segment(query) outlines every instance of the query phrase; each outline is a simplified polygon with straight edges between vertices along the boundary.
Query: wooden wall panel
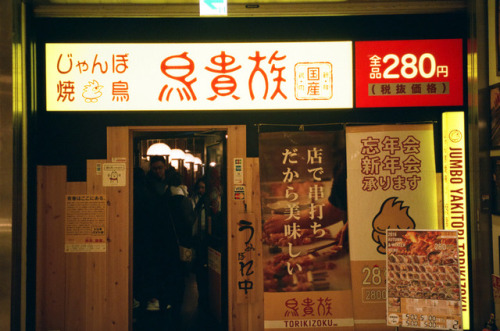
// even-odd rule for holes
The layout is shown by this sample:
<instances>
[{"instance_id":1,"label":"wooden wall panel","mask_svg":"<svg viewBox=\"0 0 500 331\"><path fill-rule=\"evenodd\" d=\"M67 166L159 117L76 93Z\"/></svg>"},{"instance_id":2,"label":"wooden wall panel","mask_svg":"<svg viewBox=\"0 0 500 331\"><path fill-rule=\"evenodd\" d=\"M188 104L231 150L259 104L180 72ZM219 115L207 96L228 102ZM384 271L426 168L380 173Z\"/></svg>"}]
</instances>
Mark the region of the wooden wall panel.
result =
<instances>
[{"instance_id":1,"label":"wooden wall panel","mask_svg":"<svg viewBox=\"0 0 500 331\"><path fill-rule=\"evenodd\" d=\"M129 245L131 234L129 196L130 198L129 189L131 179L129 165L131 162L131 146L129 134L129 129L126 127L108 127L107 134L107 162L111 162L118 159L125 160L127 177L126 180L126 186L114 187L106 187L105 190L108 201L108 235L107 256L110 257L107 261L106 268L107 286L106 290L109 301L107 305L107 310L105 326L105 330L115 330L119 331L128 330L131 323L129 311L130 303L129 295L131 283L129 285L131 270L130 266L131 254L131 245Z\"/></svg>"},{"instance_id":2,"label":"wooden wall panel","mask_svg":"<svg viewBox=\"0 0 500 331\"><path fill-rule=\"evenodd\" d=\"M228 227L227 225L228 233L228 247L227 251L228 259L228 291L229 305L228 309L229 323L229 330L248 330L248 303L238 303L238 297L237 274L238 270L237 255L238 244L237 239L238 227L237 225L238 215L245 213L245 204L243 200L237 200L233 199L234 183L234 158L246 158L246 126L229 126L227 132L228 137L227 142L227 185Z\"/></svg>"},{"instance_id":3,"label":"wooden wall panel","mask_svg":"<svg viewBox=\"0 0 500 331\"><path fill-rule=\"evenodd\" d=\"M105 253L89 253L87 257L87 266L86 271L87 283L86 300L87 304L86 311L86 323L88 331L97 330L105 330L105 319L108 299L106 293L107 286L106 279L106 260L110 258L108 249ZM107 160L87 160L87 194L106 194L102 182L102 166ZM106 232L109 228L109 220L106 221ZM97 171L99 164L100 172Z\"/></svg>"},{"instance_id":4,"label":"wooden wall panel","mask_svg":"<svg viewBox=\"0 0 500 331\"><path fill-rule=\"evenodd\" d=\"M102 188L102 175L96 172L97 163L105 164L106 160L88 160L87 182L66 182L66 166L39 166L37 170L37 289L36 305L37 309L36 330L86 331L105 330L128 330L128 296L129 248L128 215L128 186L117 188ZM65 229L65 194L106 194L108 202L107 230L108 234L108 245L106 253L64 253Z\"/></svg>"},{"instance_id":5,"label":"wooden wall panel","mask_svg":"<svg viewBox=\"0 0 500 331\"><path fill-rule=\"evenodd\" d=\"M93 280L87 278L86 270L88 263L88 255L93 253L77 252L65 253L66 267L66 272L65 309L65 326L64 330L79 331L85 331L89 329L86 326L86 315L85 313L88 303L86 299L86 292L87 282ZM86 194L86 182L68 182L66 185L66 190L65 194L74 195L81 195ZM63 198L63 209L66 202Z\"/></svg>"},{"instance_id":6,"label":"wooden wall panel","mask_svg":"<svg viewBox=\"0 0 500 331\"><path fill-rule=\"evenodd\" d=\"M66 272L67 268L64 254L64 235L65 203L64 198L66 191L66 166L53 166L49 167L39 166L37 170L37 271L36 277L37 281L37 297L36 301L37 313L37 330L64 330L66 289Z\"/></svg>"},{"instance_id":7,"label":"wooden wall panel","mask_svg":"<svg viewBox=\"0 0 500 331\"><path fill-rule=\"evenodd\" d=\"M245 175L245 182L247 183L246 202L248 211L254 214L255 223L254 226L255 231L254 235L256 239L256 250L254 253L254 263L253 270L255 270L255 280L253 293L254 293L253 299L248 308L249 321L248 330L257 331L264 330L264 316L263 305L264 301L263 292L263 281L262 246L261 242L262 238L261 196L260 195L260 183L259 160L258 158L246 158Z\"/></svg>"}]
</instances>

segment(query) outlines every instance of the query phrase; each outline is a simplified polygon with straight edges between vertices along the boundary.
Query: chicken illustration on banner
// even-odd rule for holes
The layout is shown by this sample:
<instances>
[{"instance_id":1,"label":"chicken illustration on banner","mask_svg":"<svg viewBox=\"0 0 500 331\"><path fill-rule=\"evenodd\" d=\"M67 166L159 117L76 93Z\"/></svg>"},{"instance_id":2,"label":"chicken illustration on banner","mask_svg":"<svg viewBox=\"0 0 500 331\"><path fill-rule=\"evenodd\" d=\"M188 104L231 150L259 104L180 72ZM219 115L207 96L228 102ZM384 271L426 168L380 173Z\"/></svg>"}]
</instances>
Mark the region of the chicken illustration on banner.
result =
<instances>
[{"instance_id":1,"label":"chicken illustration on banner","mask_svg":"<svg viewBox=\"0 0 500 331\"><path fill-rule=\"evenodd\" d=\"M379 212L375 217L372 224L373 230L372 237L375 242L379 244L377 251L382 254L386 254L386 229L415 229L415 223L408 213L409 207L403 207L403 201L397 201L397 197L392 197L385 200L382 205Z\"/></svg>"}]
</instances>

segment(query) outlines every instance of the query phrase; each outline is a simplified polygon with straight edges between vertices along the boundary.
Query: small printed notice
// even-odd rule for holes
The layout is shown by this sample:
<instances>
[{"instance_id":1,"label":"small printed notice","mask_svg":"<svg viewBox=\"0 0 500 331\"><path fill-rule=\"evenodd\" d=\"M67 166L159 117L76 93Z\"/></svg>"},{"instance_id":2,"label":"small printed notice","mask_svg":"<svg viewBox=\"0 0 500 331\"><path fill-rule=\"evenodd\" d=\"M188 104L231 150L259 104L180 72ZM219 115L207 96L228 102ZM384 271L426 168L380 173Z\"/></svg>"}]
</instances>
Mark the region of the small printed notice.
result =
<instances>
[{"instance_id":1,"label":"small printed notice","mask_svg":"<svg viewBox=\"0 0 500 331\"><path fill-rule=\"evenodd\" d=\"M243 184L244 180L243 179L243 158L234 158L234 183L235 185L239 185Z\"/></svg>"},{"instance_id":2,"label":"small printed notice","mask_svg":"<svg viewBox=\"0 0 500 331\"><path fill-rule=\"evenodd\" d=\"M126 163L127 161L126 157L112 157L112 162L115 163Z\"/></svg>"},{"instance_id":3,"label":"small printed notice","mask_svg":"<svg viewBox=\"0 0 500 331\"><path fill-rule=\"evenodd\" d=\"M210 247L208 247L208 268L209 268L214 271L218 274L221 274L221 253L218 251Z\"/></svg>"},{"instance_id":4,"label":"small printed notice","mask_svg":"<svg viewBox=\"0 0 500 331\"><path fill-rule=\"evenodd\" d=\"M66 195L65 212L65 252L106 252L106 197L103 195Z\"/></svg>"},{"instance_id":5,"label":"small printed notice","mask_svg":"<svg viewBox=\"0 0 500 331\"><path fill-rule=\"evenodd\" d=\"M125 163L104 163L103 166L103 187L118 186L126 186L126 167Z\"/></svg>"},{"instance_id":6,"label":"small printed notice","mask_svg":"<svg viewBox=\"0 0 500 331\"><path fill-rule=\"evenodd\" d=\"M234 200L244 200L245 198L245 186L243 185L239 186L235 186L234 189Z\"/></svg>"},{"instance_id":7,"label":"small printed notice","mask_svg":"<svg viewBox=\"0 0 500 331\"><path fill-rule=\"evenodd\" d=\"M392 326L412 327L439 330L462 330L462 314L457 230L405 230L387 229L387 325Z\"/></svg>"}]
</instances>

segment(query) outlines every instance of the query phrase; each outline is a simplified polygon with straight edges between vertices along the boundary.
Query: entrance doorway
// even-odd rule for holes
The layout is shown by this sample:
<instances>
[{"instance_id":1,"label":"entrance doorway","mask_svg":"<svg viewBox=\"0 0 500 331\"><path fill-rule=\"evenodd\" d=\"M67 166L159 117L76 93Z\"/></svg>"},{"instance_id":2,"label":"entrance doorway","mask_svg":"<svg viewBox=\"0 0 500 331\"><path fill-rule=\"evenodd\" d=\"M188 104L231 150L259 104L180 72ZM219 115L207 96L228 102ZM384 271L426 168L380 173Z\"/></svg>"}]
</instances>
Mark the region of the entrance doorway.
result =
<instances>
[{"instance_id":1,"label":"entrance doorway","mask_svg":"<svg viewBox=\"0 0 500 331\"><path fill-rule=\"evenodd\" d=\"M146 131L132 131L133 149L133 265L131 294L133 298L133 331L222 329L227 323L227 252L227 162L226 130L188 131L157 131L151 128ZM174 240L181 246L189 248L192 255L191 261L184 261L173 271L163 265L172 261L172 251L166 252ZM180 200L188 202L191 210L181 213L175 212ZM161 178L157 176L156 165L160 167L164 167ZM172 227L164 228L164 222L172 222L174 237L171 232ZM178 173L182 183L174 183ZM158 290L157 298L153 293ZM152 212L157 207L158 213ZM178 275L177 279L170 274Z\"/></svg>"}]
</instances>

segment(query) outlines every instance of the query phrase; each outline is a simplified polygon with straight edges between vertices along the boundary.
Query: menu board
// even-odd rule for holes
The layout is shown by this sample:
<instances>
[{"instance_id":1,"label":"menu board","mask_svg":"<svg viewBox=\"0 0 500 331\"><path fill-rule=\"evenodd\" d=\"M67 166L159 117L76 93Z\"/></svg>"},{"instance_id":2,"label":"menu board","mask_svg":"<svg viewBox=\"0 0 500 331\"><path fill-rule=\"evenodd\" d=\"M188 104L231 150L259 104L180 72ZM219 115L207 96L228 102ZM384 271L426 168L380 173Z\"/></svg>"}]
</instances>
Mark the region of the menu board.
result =
<instances>
[{"instance_id":1,"label":"menu board","mask_svg":"<svg viewBox=\"0 0 500 331\"><path fill-rule=\"evenodd\" d=\"M411 230L387 229L387 325L393 326L413 327L438 330L462 330L462 315L457 232L450 230Z\"/></svg>"}]
</instances>

